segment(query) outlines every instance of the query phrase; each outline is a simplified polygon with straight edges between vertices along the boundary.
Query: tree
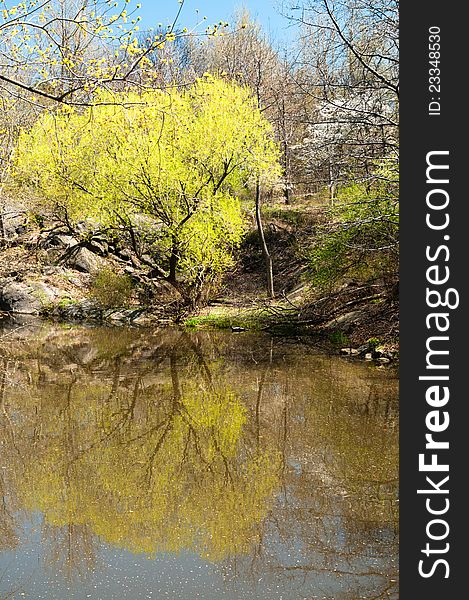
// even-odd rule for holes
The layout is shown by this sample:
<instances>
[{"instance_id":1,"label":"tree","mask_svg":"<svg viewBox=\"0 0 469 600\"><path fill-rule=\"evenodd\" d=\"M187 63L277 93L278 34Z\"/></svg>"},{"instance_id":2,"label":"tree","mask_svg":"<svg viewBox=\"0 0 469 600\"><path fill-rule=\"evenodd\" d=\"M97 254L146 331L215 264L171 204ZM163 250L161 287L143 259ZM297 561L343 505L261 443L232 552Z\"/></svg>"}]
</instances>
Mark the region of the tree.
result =
<instances>
[{"instance_id":1,"label":"tree","mask_svg":"<svg viewBox=\"0 0 469 600\"><path fill-rule=\"evenodd\" d=\"M192 303L197 301L203 283L212 282L231 263L231 251L241 240L244 227L238 194L247 184L274 179L279 174L278 153L270 125L260 112L248 89L206 75L184 90L113 94L103 91L96 95L93 106L81 111L70 108L44 114L30 131L24 131L19 138L12 175L15 187L35 199L36 205L48 207L69 224L88 217L105 226L129 228L137 244L145 236L151 239L150 250L161 274Z\"/></svg>"},{"instance_id":2,"label":"tree","mask_svg":"<svg viewBox=\"0 0 469 600\"><path fill-rule=\"evenodd\" d=\"M89 102L90 93L104 85L118 89L129 82L140 83L152 76L148 56L164 47L165 43L175 39L174 29L183 5L182 1L173 23L167 29L152 36L150 42L144 47L139 44L138 36L140 16L137 15L140 4L129 10L129 0L48 0L41 2L29 0L8 6L6 0L0 0L0 86L10 95L29 101L55 102L77 104Z\"/></svg>"},{"instance_id":3,"label":"tree","mask_svg":"<svg viewBox=\"0 0 469 600\"><path fill-rule=\"evenodd\" d=\"M296 158L310 183L320 193L328 189L332 208L326 214L326 226L317 228L310 255L316 283L336 284L346 275L360 275L366 280L381 279L394 294L398 268L398 143L399 71L398 0L305 0L301 7L295 7L295 20L301 24L303 34L294 73L297 83L307 100L301 120L304 126L304 138L295 148Z\"/></svg>"},{"instance_id":4,"label":"tree","mask_svg":"<svg viewBox=\"0 0 469 600\"><path fill-rule=\"evenodd\" d=\"M398 204L398 163L388 160L380 163L373 172L372 182L356 182L340 190L334 206L329 212L328 223L317 228L316 237L311 252L310 257L315 283L322 287L332 287L346 275L368 279L370 275L376 278L380 277L389 287L394 287L399 258L398 251L399 223Z\"/></svg>"},{"instance_id":5,"label":"tree","mask_svg":"<svg viewBox=\"0 0 469 600\"><path fill-rule=\"evenodd\" d=\"M4 193L4 187L9 169L11 155L16 145L19 132L22 128L32 123L37 117L37 108L9 96L0 94L0 246L9 242L12 235L12 229L11 224L25 217L25 213L19 202L14 201Z\"/></svg>"},{"instance_id":6,"label":"tree","mask_svg":"<svg viewBox=\"0 0 469 600\"><path fill-rule=\"evenodd\" d=\"M294 19L301 24L303 34L295 71L296 81L309 101L302 119L305 126L305 138L295 149L310 176L328 185L332 196L339 185L347 185L351 178L371 176L379 158L398 154L399 55L398 16L398 2L394 0L307 0L302 4L300 15Z\"/></svg>"},{"instance_id":7,"label":"tree","mask_svg":"<svg viewBox=\"0 0 469 600\"><path fill-rule=\"evenodd\" d=\"M290 203L290 167L289 152L290 136L286 119L288 100L288 72L272 45L263 33L259 24L252 20L248 12L242 9L235 15L233 29L225 35L205 40L198 50L194 50L192 56L194 67L198 72L207 70L248 86L257 100L258 108L272 124L280 149L280 158L283 170L282 186L286 203ZM262 216L262 203L265 187L258 180L255 192L255 215L260 245L265 264L268 297L275 298L272 258L266 240Z\"/></svg>"}]
</instances>

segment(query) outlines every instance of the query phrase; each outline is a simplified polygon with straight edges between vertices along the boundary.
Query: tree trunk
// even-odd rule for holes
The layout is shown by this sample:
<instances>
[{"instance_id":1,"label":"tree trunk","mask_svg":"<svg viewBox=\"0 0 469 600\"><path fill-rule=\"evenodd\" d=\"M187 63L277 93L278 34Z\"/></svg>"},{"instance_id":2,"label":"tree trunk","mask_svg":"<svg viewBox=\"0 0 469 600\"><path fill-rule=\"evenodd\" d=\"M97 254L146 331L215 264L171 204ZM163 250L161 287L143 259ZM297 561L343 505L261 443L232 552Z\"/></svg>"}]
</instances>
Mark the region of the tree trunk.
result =
<instances>
[{"instance_id":1,"label":"tree trunk","mask_svg":"<svg viewBox=\"0 0 469 600\"><path fill-rule=\"evenodd\" d=\"M169 270L168 281L173 284L177 283L176 282L176 278L177 266L179 258L179 245L174 236L172 240L172 245L170 258L169 265Z\"/></svg>"},{"instance_id":2,"label":"tree trunk","mask_svg":"<svg viewBox=\"0 0 469 600\"><path fill-rule=\"evenodd\" d=\"M282 125L283 147L283 151L284 173L285 180L283 192L285 204L289 205L291 203L290 198L290 169L289 150L287 137L286 118L285 100L282 98Z\"/></svg>"},{"instance_id":3,"label":"tree trunk","mask_svg":"<svg viewBox=\"0 0 469 600\"><path fill-rule=\"evenodd\" d=\"M330 203L333 208L334 204L336 192L336 183L334 177L333 167L332 164L331 159L329 159L329 191Z\"/></svg>"},{"instance_id":4,"label":"tree trunk","mask_svg":"<svg viewBox=\"0 0 469 600\"><path fill-rule=\"evenodd\" d=\"M263 256L265 261L267 278L267 282L268 294L271 299L275 298L273 278L273 274L272 259L268 250L265 238L261 216L261 202L260 183L258 179L256 186L256 220L261 247Z\"/></svg>"},{"instance_id":5,"label":"tree trunk","mask_svg":"<svg viewBox=\"0 0 469 600\"><path fill-rule=\"evenodd\" d=\"M6 242L6 231L3 212L3 207L0 207L0 244L4 242Z\"/></svg>"},{"instance_id":6,"label":"tree trunk","mask_svg":"<svg viewBox=\"0 0 469 600\"><path fill-rule=\"evenodd\" d=\"M288 180L285 183L283 192L285 204L288 205L292 204L291 203L290 198L290 188Z\"/></svg>"}]
</instances>

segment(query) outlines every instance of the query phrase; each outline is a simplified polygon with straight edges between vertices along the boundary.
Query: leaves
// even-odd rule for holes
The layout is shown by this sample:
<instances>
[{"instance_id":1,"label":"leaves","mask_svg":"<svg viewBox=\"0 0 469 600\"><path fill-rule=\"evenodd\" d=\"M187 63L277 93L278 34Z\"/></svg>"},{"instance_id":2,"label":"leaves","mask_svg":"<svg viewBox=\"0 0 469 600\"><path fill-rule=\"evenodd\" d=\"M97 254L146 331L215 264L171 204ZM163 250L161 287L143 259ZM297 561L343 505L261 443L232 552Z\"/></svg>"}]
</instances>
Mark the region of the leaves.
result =
<instances>
[{"instance_id":1,"label":"leaves","mask_svg":"<svg viewBox=\"0 0 469 600\"><path fill-rule=\"evenodd\" d=\"M395 271L398 259L398 167L396 162L389 159L380 162L375 169L370 180L350 184L340 191L335 208L329 211L329 223L318 229L316 239L310 252L310 262L315 283L320 286L333 285L345 275L366 276L371 273L378 276Z\"/></svg>"},{"instance_id":2,"label":"leaves","mask_svg":"<svg viewBox=\"0 0 469 600\"><path fill-rule=\"evenodd\" d=\"M35 200L37 204L55 211L66 211L69 219L77 221L86 218L117 226L125 219L134 223L142 215L148 216L147 227L151 228L155 237L154 252L168 269L173 258L190 282L202 271L218 273L230 264L230 252L239 242L245 229L237 195L255 177L272 180L279 176L278 153L270 125L260 112L247 89L206 75L184 90L113 93L103 90L95 95L93 106L81 111L69 107L45 113L29 131L22 131L17 148L12 173L14 185Z\"/></svg>"}]
</instances>

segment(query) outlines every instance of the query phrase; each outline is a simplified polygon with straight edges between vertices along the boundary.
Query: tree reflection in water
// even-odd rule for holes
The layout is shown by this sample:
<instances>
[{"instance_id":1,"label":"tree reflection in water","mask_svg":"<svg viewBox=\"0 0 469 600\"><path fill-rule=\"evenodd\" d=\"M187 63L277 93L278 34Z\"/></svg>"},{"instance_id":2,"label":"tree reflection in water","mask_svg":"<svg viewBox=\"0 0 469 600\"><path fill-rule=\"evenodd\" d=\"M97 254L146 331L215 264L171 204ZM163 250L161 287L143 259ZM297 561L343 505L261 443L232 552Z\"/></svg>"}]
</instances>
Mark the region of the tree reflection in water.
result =
<instances>
[{"instance_id":1,"label":"tree reflection in water","mask_svg":"<svg viewBox=\"0 0 469 600\"><path fill-rule=\"evenodd\" d=\"M396 380L384 372L309 351L304 347L263 336L202 333L73 328L67 330L47 326L10 336L1 351L0 384L2 456L0 522L0 546L4 550L16 547L25 511L42 513L42 541L49 568L70 578L85 577L97 567L100 543L153 557L158 554L191 551L215 563L226 581L238 578L255 581L267 576L304 593L290 597L387 598L396 597L397 501L397 449Z\"/></svg>"}]
</instances>

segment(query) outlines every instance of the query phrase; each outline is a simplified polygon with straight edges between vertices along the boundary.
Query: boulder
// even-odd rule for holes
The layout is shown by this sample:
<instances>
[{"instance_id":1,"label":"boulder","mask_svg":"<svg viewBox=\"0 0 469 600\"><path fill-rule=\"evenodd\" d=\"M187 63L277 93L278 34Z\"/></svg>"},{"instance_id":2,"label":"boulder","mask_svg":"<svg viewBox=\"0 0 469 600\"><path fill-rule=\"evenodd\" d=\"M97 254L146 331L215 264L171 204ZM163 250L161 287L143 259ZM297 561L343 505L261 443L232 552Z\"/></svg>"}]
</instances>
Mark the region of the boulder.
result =
<instances>
[{"instance_id":1,"label":"boulder","mask_svg":"<svg viewBox=\"0 0 469 600\"><path fill-rule=\"evenodd\" d=\"M39 314L47 306L54 302L60 293L60 291L41 282L22 282L11 280L3 281L0 284L0 309L14 313L31 314Z\"/></svg>"},{"instance_id":2,"label":"boulder","mask_svg":"<svg viewBox=\"0 0 469 600\"><path fill-rule=\"evenodd\" d=\"M59 234L53 238L58 243L54 244L62 248L67 249L72 248L78 245L78 241L71 235L65 234Z\"/></svg>"},{"instance_id":3,"label":"boulder","mask_svg":"<svg viewBox=\"0 0 469 600\"><path fill-rule=\"evenodd\" d=\"M103 315L104 319L112 322L118 324L125 324L134 322L142 313L142 309L129 309L122 308L118 309L110 309L105 311Z\"/></svg>"},{"instance_id":4,"label":"boulder","mask_svg":"<svg viewBox=\"0 0 469 600\"><path fill-rule=\"evenodd\" d=\"M82 247L72 252L65 262L67 265L80 271L94 275L98 273L104 268L106 264L104 260L86 248Z\"/></svg>"},{"instance_id":5,"label":"boulder","mask_svg":"<svg viewBox=\"0 0 469 600\"><path fill-rule=\"evenodd\" d=\"M13 239L25 231L27 220L26 213L23 207L10 201L2 201L0 204L2 231L0 231L0 235L4 235L6 240Z\"/></svg>"},{"instance_id":6,"label":"boulder","mask_svg":"<svg viewBox=\"0 0 469 600\"><path fill-rule=\"evenodd\" d=\"M387 361L383 360L383 362L388 362L393 360L395 357L395 352L391 351L388 347L384 345L381 345L376 347L373 351L373 358L376 359L387 359L385 360Z\"/></svg>"},{"instance_id":7,"label":"boulder","mask_svg":"<svg viewBox=\"0 0 469 600\"><path fill-rule=\"evenodd\" d=\"M93 321L102 321L102 310L94 301L87 299L76 301L77 302L72 301L63 305L57 305L54 310L54 315L66 320Z\"/></svg>"},{"instance_id":8,"label":"boulder","mask_svg":"<svg viewBox=\"0 0 469 600\"><path fill-rule=\"evenodd\" d=\"M137 317L132 320L132 324L140 326L148 326L154 324L156 318L152 316L152 315L145 312L141 313Z\"/></svg>"},{"instance_id":9,"label":"boulder","mask_svg":"<svg viewBox=\"0 0 469 600\"><path fill-rule=\"evenodd\" d=\"M56 249L66 250L74 247L78 245L78 241L71 235L60 231L54 232L45 232L41 234L41 247L46 250L51 249Z\"/></svg>"},{"instance_id":10,"label":"boulder","mask_svg":"<svg viewBox=\"0 0 469 600\"><path fill-rule=\"evenodd\" d=\"M92 251L101 256L106 256L109 251L109 247L107 241L103 238L94 237L90 240L89 244Z\"/></svg>"},{"instance_id":11,"label":"boulder","mask_svg":"<svg viewBox=\"0 0 469 600\"><path fill-rule=\"evenodd\" d=\"M116 252L117 257L124 261L130 261L132 256L131 252L126 249L120 249L117 251Z\"/></svg>"},{"instance_id":12,"label":"boulder","mask_svg":"<svg viewBox=\"0 0 469 600\"><path fill-rule=\"evenodd\" d=\"M0 280L0 310L16 313L36 315L44 312L50 308L64 293L55 287L39 281L16 281L12 279L6 280Z\"/></svg>"},{"instance_id":13,"label":"boulder","mask_svg":"<svg viewBox=\"0 0 469 600\"><path fill-rule=\"evenodd\" d=\"M0 310L17 313L30 314L39 314L42 308L42 304L37 296L35 296L32 288L24 283L13 281L11 281L4 284L5 285L0 284Z\"/></svg>"},{"instance_id":14,"label":"boulder","mask_svg":"<svg viewBox=\"0 0 469 600\"><path fill-rule=\"evenodd\" d=\"M53 265L47 265L42 268L42 274L46 276L62 275L66 272L64 268L59 266Z\"/></svg>"},{"instance_id":15,"label":"boulder","mask_svg":"<svg viewBox=\"0 0 469 600\"><path fill-rule=\"evenodd\" d=\"M366 355L370 350L370 346L367 342L366 344L360 345L357 349L358 353L361 355Z\"/></svg>"}]
</instances>

